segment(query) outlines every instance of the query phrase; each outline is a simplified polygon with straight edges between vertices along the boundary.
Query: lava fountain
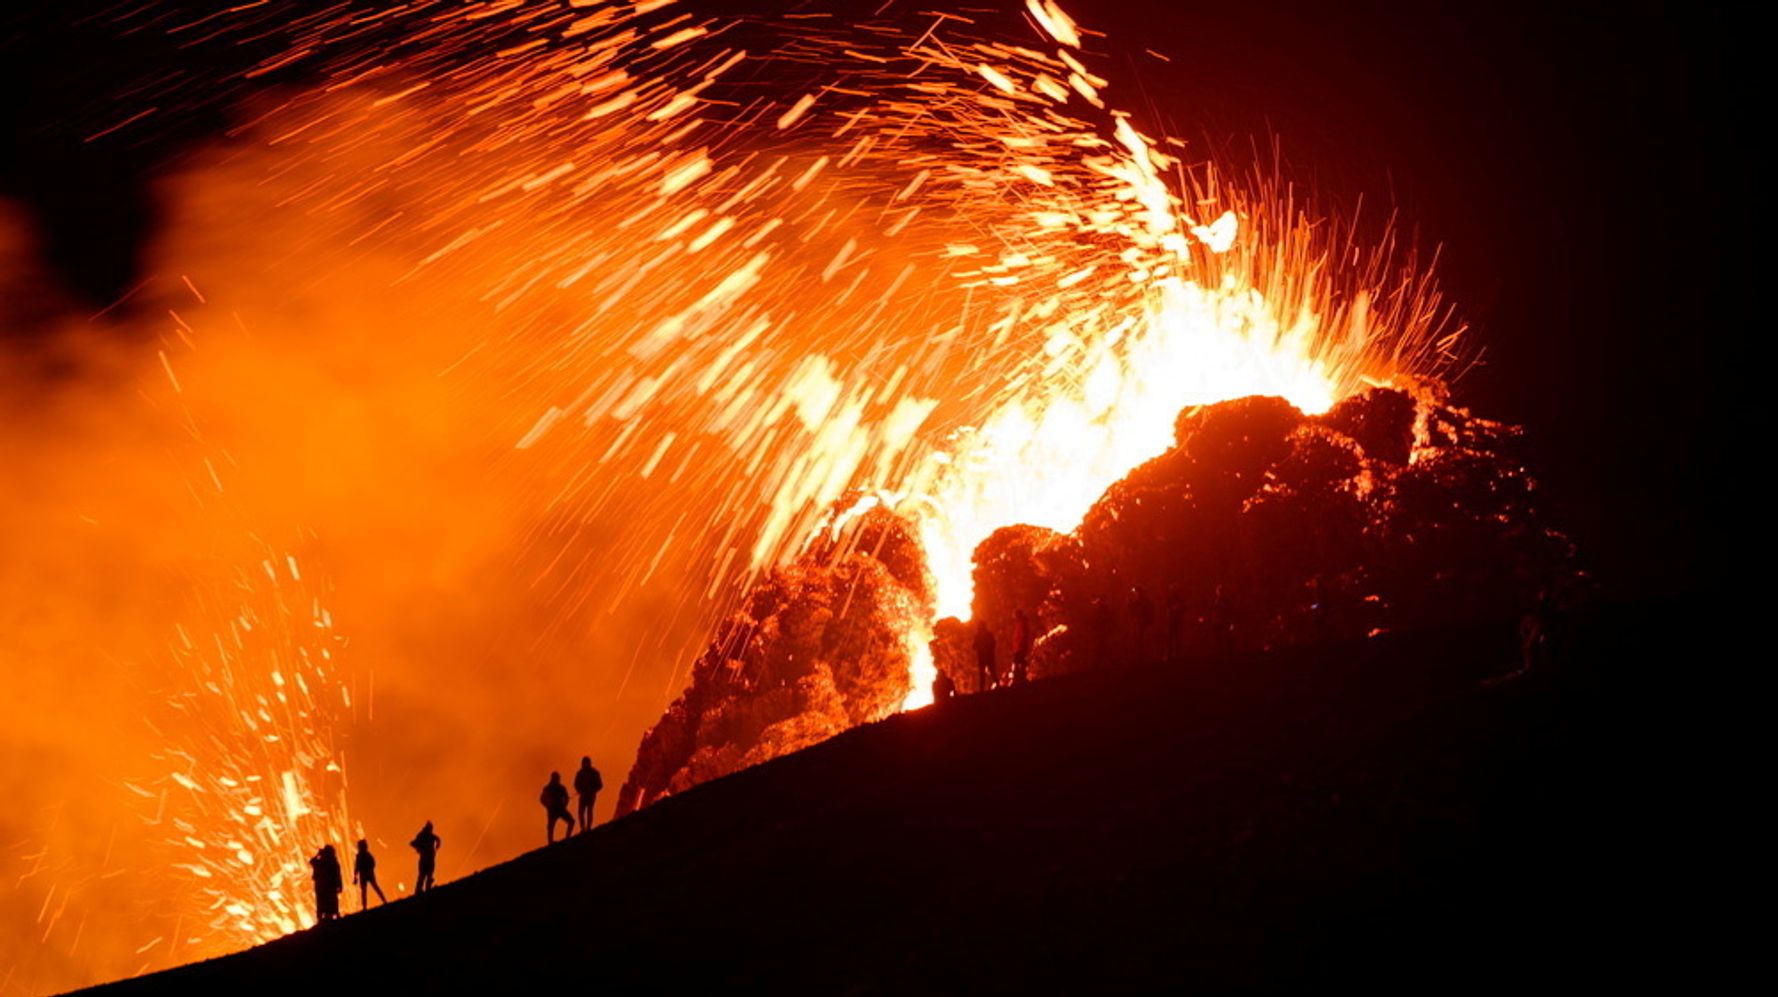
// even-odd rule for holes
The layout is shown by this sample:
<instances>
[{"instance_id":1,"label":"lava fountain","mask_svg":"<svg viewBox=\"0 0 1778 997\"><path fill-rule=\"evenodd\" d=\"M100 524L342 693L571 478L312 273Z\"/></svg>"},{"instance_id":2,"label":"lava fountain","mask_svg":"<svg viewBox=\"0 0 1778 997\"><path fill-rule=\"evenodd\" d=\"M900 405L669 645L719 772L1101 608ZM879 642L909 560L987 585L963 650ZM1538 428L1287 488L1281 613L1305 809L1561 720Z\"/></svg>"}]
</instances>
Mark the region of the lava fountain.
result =
<instances>
[{"instance_id":1,"label":"lava fountain","mask_svg":"<svg viewBox=\"0 0 1778 997\"><path fill-rule=\"evenodd\" d=\"M911 391L904 365L890 377L901 405L916 404L911 438L895 412L874 425L858 418L876 382L858 388L819 365L787 387L809 438L752 550L759 593L723 628L693 670L693 686L647 738L619 806L629 807L812 741L808 717L875 716L928 703L936 668L928 643L938 617L970 618L978 547L998 529L1019 525L1071 532L1108 487L1173 445L1180 410L1253 395L1281 396L1303 413L1321 414L1365 386L1413 383L1448 359L1456 337L1425 278L1390 269L1388 247L1364 253L1321 228L1287 196L1263 183L1230 185L1209 165L1190 170L1105 101L1106 81L1090 73L1079 51L1080 31L1057 6L1032 0L1026 11L1050 53L1008 43L951 41L936 27L906 48L932 78L919 86L944 98L916 105L889 97L853 114L876 128L851 146L850 157L891 174L904 161L912 173L890 202L912 188L989 238L943 245L944 279L994 316L977 343L995 352L999 374L953 393L926 377ZM819 561L834 558L849 579L869 574L855 552L884 546L904 596L857 609L822 588ZM861 693L836 648L876 643L885 620L904 634L898 656L911 674L899 688ZM803 707L782 713L737 701L771 687L796 689ZM930 588L902 566L908 542L879 512L907 522L931 578ZM970 416L939 435L931 431L960 395ZM901 604L930 602L932 615L911 621ZM813 606L821 623L815 634L795 622ZM768 678L777 660L815 662ZM863 541L838 542L850 526L862 526Z\"/></svg>"},{"instance_id":2,"label":"lava fountain","mask_svg":"<svg viewBox=\"0 0 1778 997\"><path fill-rule=\"evenodd\" d=\"M188 897L172 936L148 940L139 952L162 948L167 958L204 958L248 947L316 924L307 860L321 842L347 849L364 831L349 813L346 744L357 718L351 690L356 677L346 666L346 639L335 631L324 575L306 577L296 554L275 550L252 529L252 520L224 485L230 466L204 438L200 421L188 408L174 363L163 349L160 356L170 403L187 430L189 456L204 469L187 483L193 499L219 531L235 530L248 539L230 557L189 593L167 651L179 685L150 723L165 740L155 759L165 767L157 778L125 781L125 787L142 800L148 826L162 830L163 864L184 878L175 891Z\"/></svg>"},{"instance_id":3,"label":"lava fountain","mask_svg":"<svg viewBox=\"0 0 1778 997\"><path fill-rule=\"evenodd\" d=\"M1303 413L1328 413L1368 386L1409 384L1451 361L1457 333L1431 284L1386 241L1369 248L1263 177L1187 156L1185 143L1151 135L1111 102L1081 29L1053 0L979 10L860 16L845 5L726 20L700 15L673 1L425 0L375 14L345 3L290 18L282 5L248 4L198 23L205 42L284 40L246 79L297 81L257 96L243 124L294 187L281 205L346 222L345 245L304 247L304 266L346 266L370 252L404 263L395 282L464 288L487 332L466 351L530 412L508 467L547 500L554 518L526 538L546 552L562 617L619 606L651 581L671 550L705 566L678 585L677 602L717 639L662 691L681 695L638 752L663 774L619 802L631 806L926 701L936 669L928 643L940 621L972 614L977 552L998 530L1020 524L1065 534L1078 528L1110 486L1174 447L1180 410L1255 395L1281 396ZM138 791L157 805L198 891L189 913L218 950L303 926L299 842L352 839L340 745L351 704L328 614L291 561L268 550L207 604L203 631L185 630L172 649L196 681L165 731L170 775ZM594 551L588 525L615 523Z\"/></svg>"},{"instance_id":4,"label":"lava fountain","mask_svg":"<svg viewBox=\"0 0 1778 997\"><path fill-rule=\"evenodd\" d=\"M321 841L345 848L363 832L349 815L343 741L352 715L351 691L340 658L344 643L318 593L305 585L296 557L269 552L259 564L240 571L197 610L198 618L218 621L216 632L196 633L180 628L170 649L191 683L170 699L162 761L168 769L160 783L127 787L153 804L153 823L167 828L172 868L186 874L194 899L187 909L200 917L190 938L168 939L171 953L203 958L263 942L315 924L306 858Z\"/></svg>"}]
</instances>

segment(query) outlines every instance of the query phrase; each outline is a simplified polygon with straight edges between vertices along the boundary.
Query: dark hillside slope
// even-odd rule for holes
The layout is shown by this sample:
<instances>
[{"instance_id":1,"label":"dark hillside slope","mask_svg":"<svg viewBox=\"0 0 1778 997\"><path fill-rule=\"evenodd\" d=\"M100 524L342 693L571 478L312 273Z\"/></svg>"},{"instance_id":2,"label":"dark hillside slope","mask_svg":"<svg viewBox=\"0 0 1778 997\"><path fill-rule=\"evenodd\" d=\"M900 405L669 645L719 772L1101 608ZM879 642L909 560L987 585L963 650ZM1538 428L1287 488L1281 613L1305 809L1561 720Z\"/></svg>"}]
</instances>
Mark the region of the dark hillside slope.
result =
<instances>
[{"instance_id":1,"label":"dark hillside slope","mask_svg":"<svg viewBox=\"0 0 1778 997\"><path fill-rule=\"evenodd\" d=\"M1662 852L1678 819L1677 771L1651 718L1653 675L1684 656L1666 622L1682 617L1676 606L1638 606L1570 621L1568 651L1555 667L1508 681L1477 682L1513 659L1511 626L1389 637L1360 644L1064 677L903 715L683 794L578 839L447 885L426 899L408 900L230 957L113 986L121 994L353 989L491 993L556 982L619 994L716 984L729 992L1139 992L1199 987L1222 990L1344 983L1444 992L1489 986L1655 984L1677 947Z\"/></svg>"}]
</instances>

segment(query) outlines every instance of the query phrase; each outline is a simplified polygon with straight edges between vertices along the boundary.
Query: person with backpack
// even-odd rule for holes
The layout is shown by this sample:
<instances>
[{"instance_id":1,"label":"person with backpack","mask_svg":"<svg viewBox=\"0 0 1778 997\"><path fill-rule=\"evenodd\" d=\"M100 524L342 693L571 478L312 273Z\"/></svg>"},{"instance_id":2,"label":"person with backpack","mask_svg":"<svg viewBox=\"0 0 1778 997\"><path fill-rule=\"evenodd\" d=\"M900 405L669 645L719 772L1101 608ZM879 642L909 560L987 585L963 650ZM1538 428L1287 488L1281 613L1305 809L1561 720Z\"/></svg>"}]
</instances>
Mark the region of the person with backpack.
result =
<instances>
[{"instance_id":1,"label":"person with backpack","mask_svg":"<svg viewBox=\"0 0 1778 997\"><path fill-rule=\"evenodd\" d=\"M592 764L589 756L583 756L580 766L574 777L574 788L577 795L577 814L580 824L580 834L590 830L594 819L593 814L596 795L603 787L601 774Z\"/></svg>"},{"instance_id":2,"label":"person with backpack","mask_svg":"<svg viewBox=\"0 0 1778 997\"><path fill-rule=\"evenodd\" d=\"M415 894L431 891L435 886L434 877L437 850L442 846L442 840L434 833L432 821L427 821L420 832L410 844L419 855L418 875Z\"/></svg>"},{"instance_id":3,"label":"person with backpack","mask_svg":"<svg viewBox=\"0 0 1778 997\"><path fill-rule=\"evenodd\" d=\"M540 802L546 810L547 818L547 842L553 845L556 823L561 820L567 824L564 840L573 834L576 826L575 818L568 811L569 794L567 788L562 782L559 772L552 772L549 781L540 793Z\"/></svg>"}]
</instances>

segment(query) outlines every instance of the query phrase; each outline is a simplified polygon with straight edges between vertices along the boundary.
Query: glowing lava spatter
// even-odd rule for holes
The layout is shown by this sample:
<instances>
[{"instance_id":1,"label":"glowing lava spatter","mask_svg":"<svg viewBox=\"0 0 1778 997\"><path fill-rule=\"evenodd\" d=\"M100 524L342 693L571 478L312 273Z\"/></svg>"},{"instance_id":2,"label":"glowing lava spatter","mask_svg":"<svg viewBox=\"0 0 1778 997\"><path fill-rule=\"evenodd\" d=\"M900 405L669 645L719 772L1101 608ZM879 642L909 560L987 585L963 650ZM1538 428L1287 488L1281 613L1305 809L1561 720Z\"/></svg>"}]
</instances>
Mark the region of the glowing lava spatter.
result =
<instances>
[{"instance_id":1,"label":"glowing lava spatter","mask_svg":"<svg viewBox=\"0 0 1778 997\"><path fill-rule=\"evenodd\" d=\"M880 494L917 521L938 585L939 614L968 616L972 549L994 528L1020 522L1070 529L1105 487L1165 447L1178 409L1259 392L1321 411L1363 382L1424 372L1446 346L1436 297L1422 279L1389 272L1387 251L1364 253L1264 184L1231 184L1210 164L1191 164L1106 101L1108 82L1089 68L1079 27L1051 0L1028 0L1012 33L960 14L862 17L847 9L722 22L667 3L423 3L383 21L317 14L261 73L300 60L321 65L332 86L293 98L269 117L278 154L316 167L300 197L325 214L401 205L386 217L367 212L355 244L393 249L414 262L403 280L442 280L479 290L497 351L513 359L514 393L539 400L534 426L516 441L567 525L534 541L572 546L583 523L623 519L596 556L561 556L563 605L618 604L653 577L666 551L694 545L708 560L702 587L682 594L712 624L753 579L796 555L836 499L855 489ZM908 703L922 702L932 677L922 668ZM918 669L925 635L909 634Z\"/></svg>"},{"instance_id":2,"label":"glowing lava spatter","mask_svg":"<svg viewBox=\"0 0 1778 997\"><path fill-rule=\"evenodd\" d=\"M180 881L170 891L182 916L172 931L138 951L178 959L207 958L255 945L316 924L309 858L324 844L332 844L346 863L364 828L350 815L345 748L354 724L353 675L343 662L346 640L335 629L324 574L306 575L296 554L275 550L252 530L252 518L224 486L224 470L232 464L204 439L171 359L161 353L167 399L191 440L189 456L205 470L187 480L188 493L216 532L214 559L194 580L167 650L179 683L161 711L148 719L165 740L154 759L165 767L158 777L124 783L135 795Z\"/></svg>"},{"instance_id":3,"label":"glowing lava spatter","mask_svg":"<svg viewBox=\"0 0 1778 997\"><path fill-rule=\"evenodd\" d=\"M334 85L279 108L274 149L316 167L303 195L317 212L364 212L362 247L391 246L415 260L408 276L472 287L489 306L490 353L510 357L514 395L537 400L534 425L517 441L565 524L536 542L572 546L582 523L623 520L595 557L563 550L564 605L618 605L657 572L665 551L693 547L708 566L701 586L682 595L713 623L750 581L796 554L833 501L852 490L880 491L920 519L941 587L941 612L965 612L971 546L994 526L1023 521L1070 526L1099 491L1160 447L1179 407L1261 392L1322 409L1367 377L1384 380L1427 368L1442 316L1423 282L1385 271L1388 253L1363 253L1273 189L1229 182L1210 163L1188 164L1178 144L1148 136L1105 99L1109 83L1089 68L1080 29L1054 2L1035 0L1002 12L908 14L800 7L794 15L718 20L667 3L420 5L379 23L318 16L293 44L289 58L325 62ZM381 31L401 41L372 50L363 35Z\"/></svg>"},{"instance_id":4,"label":"glowing lava spatter","mask_svg":"<svg viewBox=\"0 0 1778 997\"><path fill-rule=\"evenodd\" d=\"M272 116L275 151L317 167L302 195L319 212L365 212L378 203L402 205L393 215L365 214L362 246L392 248L415 261L405 280L440 279L478 289L500 352L515 359L515 393L539 400L536 422L518 443L566 522L623 519L597 557L562 558L581 590L615 606L652 576L666 550L691 544L709 553L704 586L683 596L713 622L752 579L795 556L836 499L854 489L880 493L917 521L939 586L939 613L968 615L972 548L997 526L1025 522L1070 529L1105 487L1165 447L1178 409L1253 393L1278 394L1320 411L1362 382L1421 370L1441 318L1423 283L1393 275L1270 189L1229 183L1209 164L1189 165L1106 101L1108 82L1089 68L1079 27L1051 0L1029 0L1006 31L982 14L859 15L851 8L722 21L663 3L422 3L385 21L317 14L261 73L300 60L321 65L332 86L293 98ZM537 542L573 544L580 531L568 527Z\"/></svg>"},{"instance_id":5,"label":"glowing lava spatter","mask_svg":"<svg viewBox=\"0 0 1778 997\"><path fill-rule=\"evenodd\" d=\"M1274 281L1264 294L1266 252L1282 255L1313 253L1313 237L1290 217L1261 236L1282 237L1283 244L1230 254L1241 243L1240 216L1231 208L1205 226L1183 212L1183 195L1161 173L1179 164L1133 128L1128 117L1112 110L1112 142L1096 142L1085 124L1066 130L1082 153L1078 163L1014 161L1008 169L1036 185L1028 215L1034 232L1059 232L1091 243L1093 252L1053 283L1063 290L1100 270L1137 290L1107 296L1125 305L1113 324L1051 324L1038 352L1005 387L978 424L958 430L942 448L933 448L892 490L903 512L916 520L937 585L939 616L971 616L973 551L996 528L1023 523L1069 532L1109 485L1172 444L1174 419L1182 408L1250 395L1279 395L1310 414L1324 411L1367 380L1412 369L1377 370L1375 340L1423 344L1433 325L1425 319L1385 329L1366 328L1371 288L1354 287L1347 308L1337 308L1313 281ZM1028 0L1032 19L1061 47L1052 62L1020 52L1024 72L977 62L974 70L1002 94L1066 102L1081 97L1101 109L1103 81L1091 76L1070 52L1080 44L1075 24L1049 0ZM926 705L934 675L924 628L909 637L915 684L905 707ZM1017 284L1031 257L1012 249L982 272L998 283ZM1006 149L1029 150L1036 146L1026 119L999 125ZM967 72L971 57L938 45L924 53L936 64ZM1077 165L1088 182L1064 189L1065 166ZM1066 73L1070 88L1061 88L1045 69ZM1053 298L1038 307L1055 313Z\"/></svg>"},{"instance_id":6,"label":"glowing lava spatter","mask_svg":"<svg viewBox=\"0 0 1778 997\"><path fill-rule=\"evenodd\" d=\"M352 711L351 692L337 658L344 644L319 596L305 587L296 558L268 553L266 558L215 593L205 615L217 621L214 633L179 631L170 651L190 675L191 686L169 702L178 720L166 725L168 775L158 788L130 787L141 796L156 800L155 819L170 831L165 840L177 856L171 864L188 875L202 929L188 939L170 939L170 948L188 957L208 956L256 944L315 924L308 858L324 842L346 850L362 833L348 813L343 743Z\"/></svg>"},{"instance_id":7,"label":"glowing lava spatter","mask_svg":"<svg viewBox=\"0 0 1778 997\"><path fill-rule=\"evenodd\" d=\"M289 44L249 77L302 67L327 83L283 93L254 120L296 209L346 221L350 239L291 248L303 266L350 266L372 252L402 261L397 280L468 288L505 385L536 417L514 456L560 517L530 541L560 546L560 604L611 609L646 585L668 551L693 547L707 568L676 595L712 623L751 580L795 555L841 495L865 490L917 522L944 615L969 616L972 551L994 529L1019 522L1070 530L1107 486L1167 447L1180 408L1252 394L1275 394L1320 412L1364 383L1427 373L1449 349L1444 312L1424 278L1393 270L1389 250L1361 251L1274 187L1230 180L1110 106L1074 23L1052 0L1030 0L997 28L983 11L862 15L850 3L731 23L689 13L671 1L419 0L375 15L343 3L292 16L285 5L247 4L202 25L207 39L285 31ZM176 700L165 785L146 785L201 896L206 954L308 924L306 856L319 841L352 841L340 742L352 709L329 618L288 561L267 551L173 648L199 681ZM909 631L915 706L931 694L926 633ZM692 648L660 645L649 653L689 662ZM605 522L595 553L578 526Z\"/></svg>"}]
</instances>

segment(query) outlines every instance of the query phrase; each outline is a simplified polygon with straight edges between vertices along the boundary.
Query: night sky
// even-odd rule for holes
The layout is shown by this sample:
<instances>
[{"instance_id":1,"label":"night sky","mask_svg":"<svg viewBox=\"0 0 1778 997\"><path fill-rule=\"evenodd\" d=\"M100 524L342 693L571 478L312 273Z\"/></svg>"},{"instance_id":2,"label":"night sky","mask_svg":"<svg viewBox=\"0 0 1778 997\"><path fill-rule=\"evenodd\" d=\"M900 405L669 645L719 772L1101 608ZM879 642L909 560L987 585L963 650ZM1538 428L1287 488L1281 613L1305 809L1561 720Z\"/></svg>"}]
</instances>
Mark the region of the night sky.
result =
<instances>
[{"instance_id":1,"label":"night sky","mask_svg":"<svg viewBox=\"0 0 1778 997\"><path fill-rule=\"evenodd\" d=\"M1458 402L1528 427L1532 462L1590 561L1613 590L1628 594L1688 590L1708 574L1702 495L1716 477L1731 379L1721 376L1747 360L1756 197L1743 144L1748 141L1746 25L1700 5L1590 4L1564 10L1517 2L1468 5L1078 2L1065 5L1082 24L1105 30L1123 100L1200 147L1234 154L1279 140L1286 177L1333 205L1378 222L1391 214L1425 251L1438 250L1440 281L1484 350L1483 363L1458 383ZM157 223L149 182L188 149L224 132L238 90L206 90L215 100L162 109L155 125L86 140L118 119L115 109L183 74L244 66L261 51L148 29L119 34L116 4L59 2L7 14L4 101L0 108L0 194L29 209L61 279L96 312L138 281L138 249Z\"/></svg>"}]
</instances>

